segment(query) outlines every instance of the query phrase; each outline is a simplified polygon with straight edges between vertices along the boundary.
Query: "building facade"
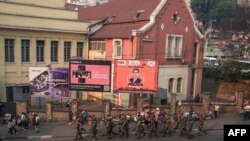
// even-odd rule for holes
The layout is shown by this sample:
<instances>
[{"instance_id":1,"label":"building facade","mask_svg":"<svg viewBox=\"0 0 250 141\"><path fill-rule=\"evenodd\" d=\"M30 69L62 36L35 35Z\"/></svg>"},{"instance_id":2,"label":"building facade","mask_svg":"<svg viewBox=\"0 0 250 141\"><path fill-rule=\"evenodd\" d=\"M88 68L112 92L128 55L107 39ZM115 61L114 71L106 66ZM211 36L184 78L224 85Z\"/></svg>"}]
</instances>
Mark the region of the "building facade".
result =
<instances>
[{"instance_id":1,"label":"building facade","mask_svg":"<svg viewBox=\"0 0 250 141\"><path fill-rule=\"evenodd\" d=\"M178 100L193 98L201 92L202 65L204 38L198 30L194 19L188 5L185 0L157 0L153 1L143 0L117 0L95 7L85 8L79 9L79 19L85 21L91 22L90 31L92 34L90 36L89 57L98 59L99 58L108 59L113 61L117 59L138 59L155 60L159 62L158 90L158 94L154 96L154 103L157 104L164 103L172 93L176 93ZM137 95L130 94L129 105L135 105ZM111 97L115 98L117 103L123 100L119 100L124 93L120 94L111 94ZM95 94L98 98L101 94Z\"/></svg>"},{"instance_id":2,"label":"building facade","mask_svg":"<svg viewBox=\"0 0 250 141\"><path fill-rule=\"evenodd\" d=\"M68 60L72 57L88 58L87 37L88 32L87 29L88 25L87 23L78 21L77 11L72 11L59 8L55 8L52 6L44 7L46 6L35 5L34 1L33 5L21 3L5 1L1 1L0 4L0 48L1 52L0 67L1 65L0 74L0 97L1 101L13 101L21 99L27 99L30 97L29 82L29 67L68 67Z\"/></svg>"}]
</instances>

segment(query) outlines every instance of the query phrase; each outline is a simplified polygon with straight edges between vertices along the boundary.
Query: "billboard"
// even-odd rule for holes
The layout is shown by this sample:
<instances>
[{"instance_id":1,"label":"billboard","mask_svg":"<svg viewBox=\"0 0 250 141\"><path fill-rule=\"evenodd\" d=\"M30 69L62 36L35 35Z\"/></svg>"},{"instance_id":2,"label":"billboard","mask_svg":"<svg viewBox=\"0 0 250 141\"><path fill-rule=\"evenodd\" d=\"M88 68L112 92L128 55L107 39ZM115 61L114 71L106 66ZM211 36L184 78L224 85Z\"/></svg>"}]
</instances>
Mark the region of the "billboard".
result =
<instances>
[{"instance_id":1,"label":"billboard","mask_svg":"<svg viewBox=\"0 0 250 141\"><path fill-rule=\"evenodd\" d=\"M30 67L29 70L29 78L31 90L31 96L36 97L69 97L68 80L69 69L67 68L59 68L39 67Z\"/></svg>"},{"instance_id":2,"label":"billboard","mask_svg":"<svg viewBox=\"0 0 250 141\"><path fill-rule=\"evenodd\" d=\"M111 61L103 60L85 60L75 59L71 59L69 63L70 73L70 90L90 91L103 92L110 92L111 90Z\"/></svg>"},{"instance_id":3,"label":"billboard","mask_svg":"<svg viewBox=\"0 0 250 141\"><path fill-rule=\"evenodd\" d=\"M158 63L155 61L135 60L117 60L115 61L114 84L114 92L127 93L151 94L155 94L157 93L158 73Z\"/></svg>"}]
</instances>

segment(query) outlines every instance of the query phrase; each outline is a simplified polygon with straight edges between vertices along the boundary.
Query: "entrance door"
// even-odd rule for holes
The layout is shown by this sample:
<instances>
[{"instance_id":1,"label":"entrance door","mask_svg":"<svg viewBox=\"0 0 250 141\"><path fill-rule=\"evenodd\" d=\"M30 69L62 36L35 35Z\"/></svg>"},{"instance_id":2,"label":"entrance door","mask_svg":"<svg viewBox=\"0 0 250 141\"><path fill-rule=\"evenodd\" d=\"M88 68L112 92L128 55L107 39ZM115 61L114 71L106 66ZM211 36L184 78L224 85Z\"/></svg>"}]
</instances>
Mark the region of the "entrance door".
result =
<instances>
[{"instance_id":1,"label":"entrance door","mask_svg":"<svg viewBox=\"0 0 250 141\"><path fill-rule=\"evenodd\" d=\"M13 87L6 87L6 98L7 102L13 102Z\"/></svg>"}]
</instances>

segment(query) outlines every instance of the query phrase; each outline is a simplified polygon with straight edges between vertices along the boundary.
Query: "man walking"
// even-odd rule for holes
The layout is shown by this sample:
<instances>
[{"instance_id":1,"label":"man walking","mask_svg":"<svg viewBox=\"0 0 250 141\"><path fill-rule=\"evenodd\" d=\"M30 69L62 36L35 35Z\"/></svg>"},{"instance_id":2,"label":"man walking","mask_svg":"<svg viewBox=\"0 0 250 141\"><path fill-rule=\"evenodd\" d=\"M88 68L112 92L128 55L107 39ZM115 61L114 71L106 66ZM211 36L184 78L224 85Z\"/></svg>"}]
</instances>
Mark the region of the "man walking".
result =
<instances>
[{"instance_id":1,"label":"man walking","mask_svg":"<svg viewBox=\"0 0 250 141\"><path fill-rule=\"evenodd\" d=\"M97 124L98 122L94 114L91 118L91 123L92 121L91 126L91 128L90 129L92 133L92 139L95 139L97 134Z\"/></svg>"},{"instance_id":2,"label":"man walking","mask_svg":"<svg viewBox=\"0 0 250 141\"><path fill-rule=\"evenodd\" d=\"M37 133L41 132L39 130L39 124L40 120L39 122L40 119L38 115L39 114L35 114L35 132Z\"/></svg>"},{"instance_id":3,"label":"man walking","mask_svg":"<svg viewBox=\"0 0 250 141\"><path fill-rule=\"evenodd\" d=\"M78 140L78 139L82 140L84 138L82 136L83 126L80 119L77 120L76 130L76 132L77 130L76 135L74 140Z\"/></svg>"},{"instance_id":4,"label":"man walking","mask_svg":"<svg viewBox=\"0 0 250 141\"><path fill-rule=\"evenodd\" d=\"M218 117L218 113L220 106L217 104L215 104L214 107L214 118L217 118Z\"/></svg>"}]
</instances>

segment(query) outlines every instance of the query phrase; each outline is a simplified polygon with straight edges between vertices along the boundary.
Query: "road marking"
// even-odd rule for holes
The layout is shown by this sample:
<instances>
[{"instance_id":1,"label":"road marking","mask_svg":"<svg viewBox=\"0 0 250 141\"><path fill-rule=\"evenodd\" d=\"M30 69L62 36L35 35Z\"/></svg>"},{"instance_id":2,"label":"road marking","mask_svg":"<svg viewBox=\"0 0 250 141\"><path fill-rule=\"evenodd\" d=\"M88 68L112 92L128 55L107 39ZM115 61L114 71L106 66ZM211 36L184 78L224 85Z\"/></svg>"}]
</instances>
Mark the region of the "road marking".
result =
<instances>
[{"instance_id":1,"label":"road marking","mask_svg":"<svg viewBox=\"0 0 250 141\"><path fill-rule=\"evenodd\" d=\"M46 135L44 136L28 136L28 139L45 139L52 138L52 136L50 135Z\"/></svg>"}]
</instances>

